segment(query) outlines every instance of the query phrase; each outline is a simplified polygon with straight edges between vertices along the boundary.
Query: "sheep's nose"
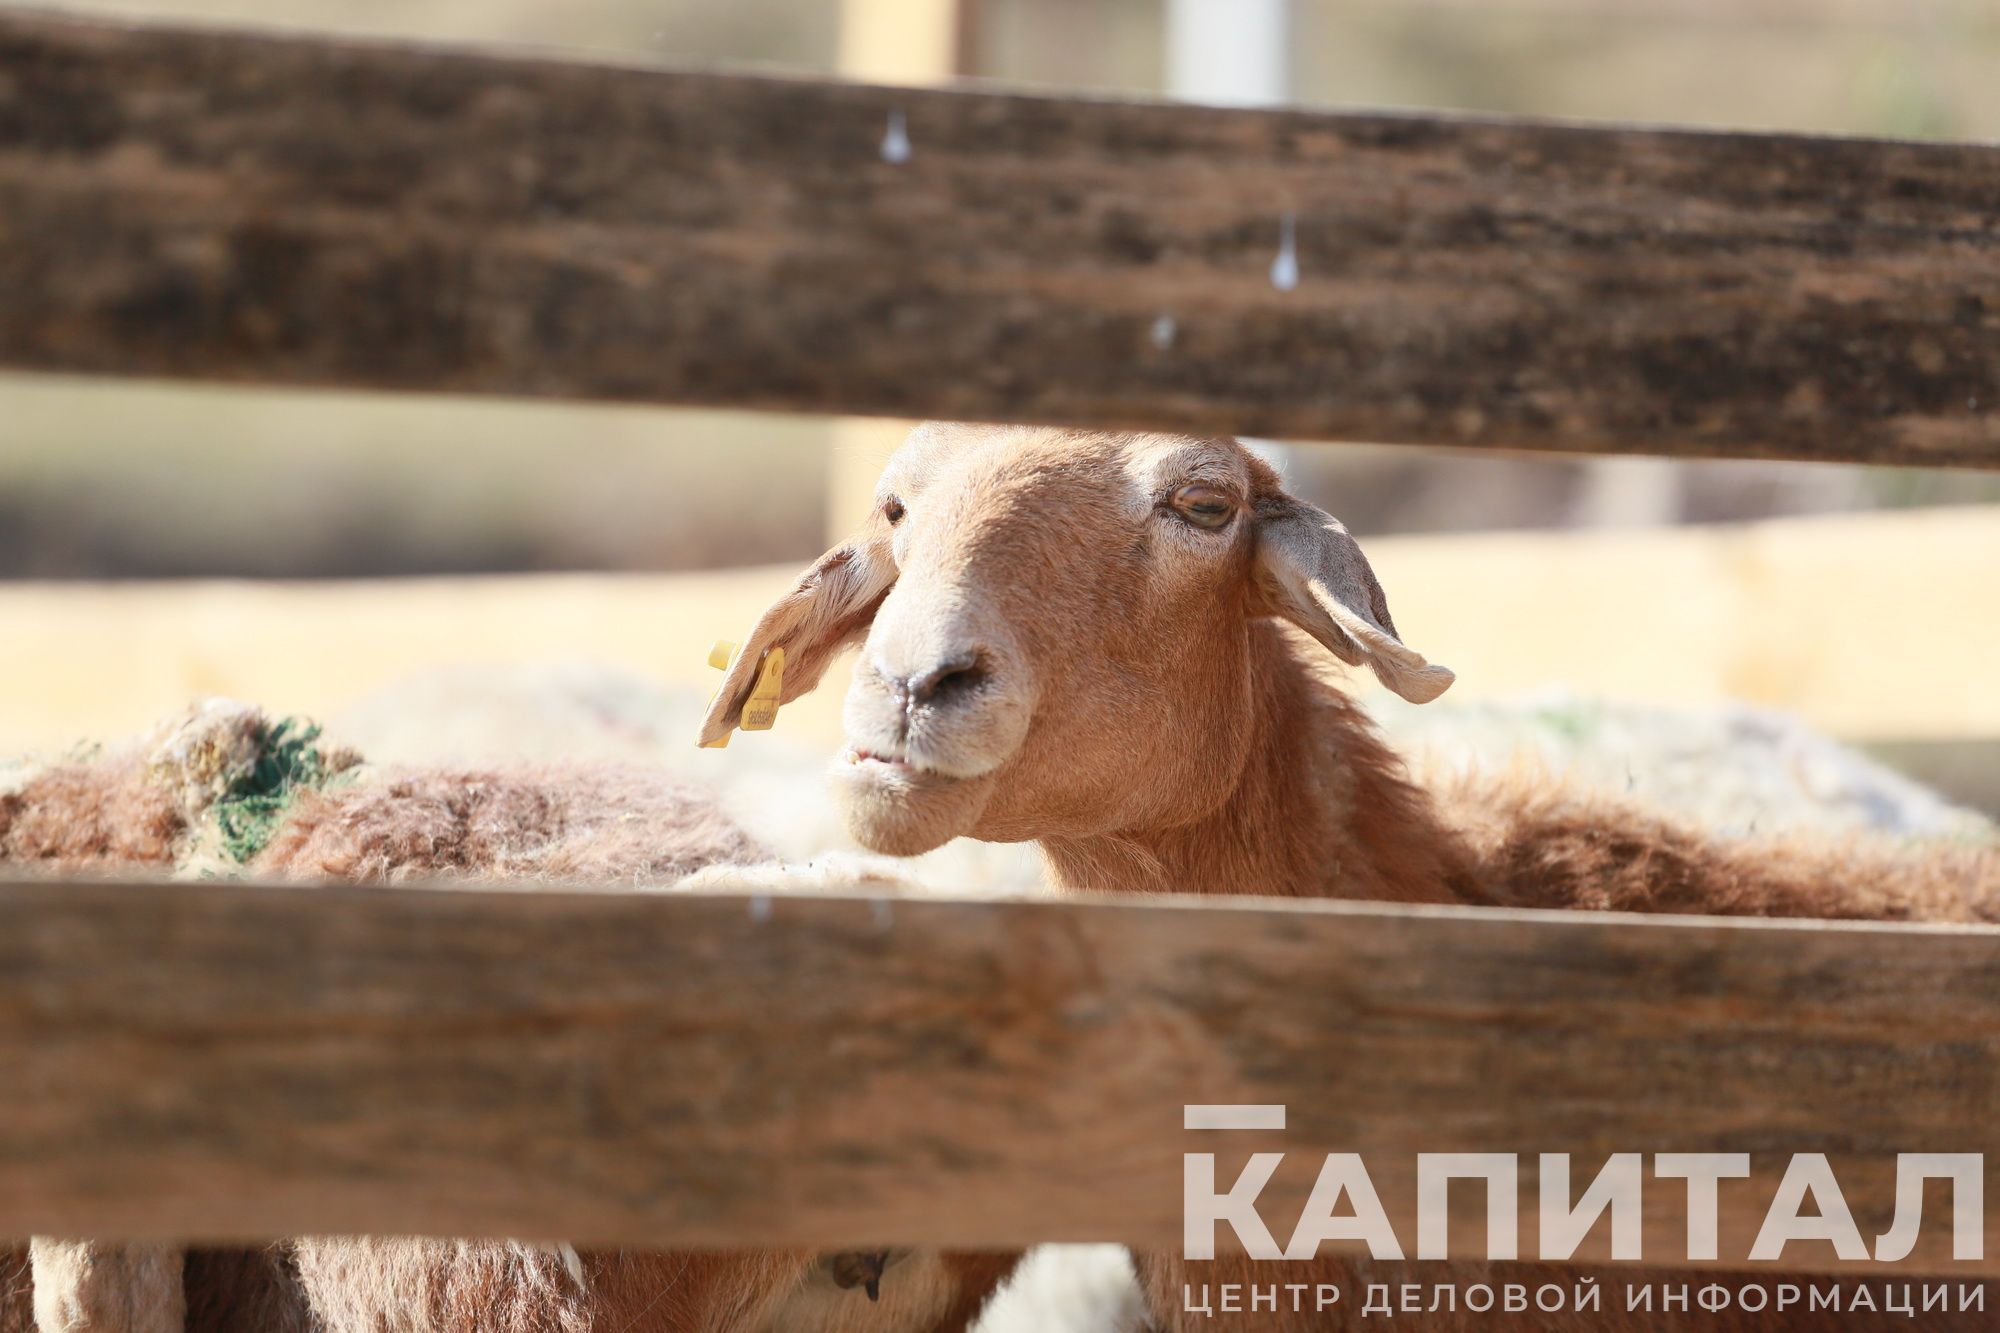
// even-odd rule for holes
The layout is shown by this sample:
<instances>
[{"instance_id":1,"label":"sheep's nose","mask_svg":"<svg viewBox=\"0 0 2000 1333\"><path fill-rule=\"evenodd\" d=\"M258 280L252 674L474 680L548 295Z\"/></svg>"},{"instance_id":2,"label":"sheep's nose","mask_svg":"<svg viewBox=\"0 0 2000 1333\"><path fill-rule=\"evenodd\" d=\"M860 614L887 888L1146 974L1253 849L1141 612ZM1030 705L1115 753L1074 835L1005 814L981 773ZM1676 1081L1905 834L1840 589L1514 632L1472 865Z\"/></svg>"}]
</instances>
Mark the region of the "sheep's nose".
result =
<instances>
[{"instance_id":1,"label":"sheep's nose","mask_svg":"<svg viewBox=\"0 0 2000 1333\"><path fill-rule=\"evenodd\" d=\"M968 650L940 661L919 672L901 675L884 670L879 671L890 691L903 706L948 706L977 690L989 676L985 654L977 650Z\"/></svg>"}]
</instances>

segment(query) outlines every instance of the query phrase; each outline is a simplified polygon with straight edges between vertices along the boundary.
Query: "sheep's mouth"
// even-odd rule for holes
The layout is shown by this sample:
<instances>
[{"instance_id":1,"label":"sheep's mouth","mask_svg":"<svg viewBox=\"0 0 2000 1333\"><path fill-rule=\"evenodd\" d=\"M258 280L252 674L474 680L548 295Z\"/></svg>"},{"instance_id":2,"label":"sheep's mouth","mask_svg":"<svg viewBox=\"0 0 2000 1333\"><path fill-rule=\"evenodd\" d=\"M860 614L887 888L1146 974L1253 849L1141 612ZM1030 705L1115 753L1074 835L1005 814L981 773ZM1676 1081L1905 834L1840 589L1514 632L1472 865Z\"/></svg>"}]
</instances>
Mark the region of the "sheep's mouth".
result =
<instances>
[{"instance_id":1,"label":"sheep's mouth","mask_svg":"<svg viewBox=\"0 0 2000 1333\"><path fill-rule=\"evenodd\" d=\"M843 757L847 764L859 766L877 766L893 772L920 772L905 755L884 754L863 748L850 748Z\"/></svg>"},{"instance_id":2,"label":"sheep's mouth","mask_svg":"<svg viewBox=\"0 0 2000 1333\"><path fill-rule=\"evenodd\" d=\"M938 771L908 757L857 746L849 749L831 772L834 790L851 833L867 848L890 855L916 855L972 830L992 793L992 774L969 777Z\"/></svg>"},{"instance_id":3,"label":"sheep's mouth","mask_svg":"<svg viewBox=\"0 0 2000 1333\"><path fill-rule=\"evenodd\" d=\"M843 753L833 769L834 780L844 785L873 792L881 799L903 802L922 801L945 793L962 782L961 776L936 768L911 754L852 746Z\"/></svg>"},{"instance_id":4,"label":"sheep's mouth","mask_svg":"<svg viewBox=\"0 0 2000 1333\"><path fill-rule=\"evenodd\" d=\"M972 747L937 742L875 741L871 744L849 738L836 763L836 768L856 777L900 785L914 790L940 788L990 775L1000 765L983 757Z\"/></svg>"},{"instance_id":5,"label":"sheep's mouth","mask_svg":"<svg viewBox=\"0 0 2000 1333\"><path fill-rule=\"evenodd\" d=\"M911 791L926 791L944 788L983 774L954 773L948 766L938 766L922 757L908 753L870 749L851 745L841 756L840 766L858 777L877 781Z\"/></svg>"}]
</instances>

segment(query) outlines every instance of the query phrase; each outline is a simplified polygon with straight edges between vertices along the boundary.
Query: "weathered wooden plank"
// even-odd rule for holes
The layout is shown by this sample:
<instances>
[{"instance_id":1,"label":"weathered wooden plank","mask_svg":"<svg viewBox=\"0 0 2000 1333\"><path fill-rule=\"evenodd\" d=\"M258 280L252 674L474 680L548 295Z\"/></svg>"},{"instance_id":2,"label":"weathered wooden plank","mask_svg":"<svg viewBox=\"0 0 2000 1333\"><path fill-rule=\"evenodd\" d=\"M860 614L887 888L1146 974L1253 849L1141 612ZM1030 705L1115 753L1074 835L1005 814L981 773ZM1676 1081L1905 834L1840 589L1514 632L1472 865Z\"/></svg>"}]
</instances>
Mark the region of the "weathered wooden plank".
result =
<instances>
[{"instance_id":1,"label":"weathered wooden plank","mask_svg":"<svg viewBox=\"0 0 2000 1333\"><path fill-rule=\"evenodd\" d=\"M14 882L0 895L0 1233L237 1237L327 1231L515 1234L636 1243L928 1242L971 1246L1083 1237L1171 1245L1180 1234L1182 1152L1219 1151L1229 1175L1253 1147L1295 1149L1262 1205L1282 1239L1325 1150L1362 1151L1408 1247L1416 1152L1571 1151L1580 1188L1609 1151L1746 1151L1762 1174L1722 1187L1723 1259L1741 1259L1790 1153L1826 1150L1866 1235L1888 1229L1896 1151L2000 1151L2000 930L1644 919L1296 903L969 901ZM1194 1134L1181 1128L1185 1103L1286 1104L1284 1133ZM2000 1272L2000 1225L1988 1215L1984 1264L1952 1262L1947 1212L1936 1186L1913 1268ZM1647 1182L1647 1259L1685 1255L1682 1185ZM1454 1190L1455 1246L1484 1247L1482 1191ZM1784 1257L1798 1267L1830 1263L1826 1245L1799 1244Z\"/></svg>"},{"instance_id":2,"label":"weathered wooden plank","mask_svg":"<svg viewBox=\"0 0 2000 1333\"><path fill-rule=\"evenodd\" d=\"M15 12L0 23L0 365L274 383L568 396L887 415L1029 420L1446 444L1993 465L2000 452L2000 148L1751 134L1711 134L1420 116L1247 111L848 86L193 30L137 28ZM1295 233L1296 289L1272 281L1282 233ZM891 121L907 130L908 156L882 151Z\"/></svg>"}]
</instances>

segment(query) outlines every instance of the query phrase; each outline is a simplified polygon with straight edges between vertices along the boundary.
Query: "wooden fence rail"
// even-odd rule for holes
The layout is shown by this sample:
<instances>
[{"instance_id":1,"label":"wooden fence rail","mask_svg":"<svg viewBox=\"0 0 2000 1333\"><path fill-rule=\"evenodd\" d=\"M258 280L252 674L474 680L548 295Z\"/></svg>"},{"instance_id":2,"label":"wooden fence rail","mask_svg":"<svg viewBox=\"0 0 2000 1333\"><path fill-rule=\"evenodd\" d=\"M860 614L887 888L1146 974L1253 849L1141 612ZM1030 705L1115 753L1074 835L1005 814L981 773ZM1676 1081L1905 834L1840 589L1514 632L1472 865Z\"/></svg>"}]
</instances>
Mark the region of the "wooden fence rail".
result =
<instances>
[{"instance_id":1,"label":"wooden fence rail","mask_svg":"<svg viewBox=\"0 0 2000 1333\"><path fill-rule=\"evenodd\" d=\"M1182 1152L1296 1149L1261 1204L1282 1239L1326 1150L1361 1151L1408 1246L1417 1152L1520 1151L1530 1200L1535 1152L1577 1153L1578 1191L1610 1151L1748 1151L1759 1174L1722 1189L1722 1258L1741 1260L1791 1152L1827 1151L1865 1235L1888 1230L1897 1151L2000 1152L2000 929L1618 917L1301 902L952 900L15 881L0 889L0 1232L202 1238L345 1232L532 1235L635 1244L1012 1244L1058 1238L1177 1244ZM1934 1185L1919 1246L1903 1270L2000 1274L2000 1216L1989 1210L1982 1263L1953 1261L1948 1208ZM1686 1253L1683 1185L1647 1181L1647 1258L1670 1263ZM1184 1132L1184 1104L1285 1104L1283 1133ZM1471 1187L1452 1192L1455 1252L1483 1253L1485 1200ZM1829 1246L1791 1245L1787 1267L1831 1266Z\"/></svg>"},{"instance_id":2,"label":"wooden fence rail","mask_svg":"<svg viewBox=\"0 0 2000 1333\"><path fill-rule=\"evenodd\" d=\"M880 88L100 22L11 10L0 29L0 366L266 383L542 395L810 411L1057 422L1423 443L1995 466L2000 449L2000 148L1757 134L1718 134L1423 116L1256 111Z\"/></svg>"}]
</instances>

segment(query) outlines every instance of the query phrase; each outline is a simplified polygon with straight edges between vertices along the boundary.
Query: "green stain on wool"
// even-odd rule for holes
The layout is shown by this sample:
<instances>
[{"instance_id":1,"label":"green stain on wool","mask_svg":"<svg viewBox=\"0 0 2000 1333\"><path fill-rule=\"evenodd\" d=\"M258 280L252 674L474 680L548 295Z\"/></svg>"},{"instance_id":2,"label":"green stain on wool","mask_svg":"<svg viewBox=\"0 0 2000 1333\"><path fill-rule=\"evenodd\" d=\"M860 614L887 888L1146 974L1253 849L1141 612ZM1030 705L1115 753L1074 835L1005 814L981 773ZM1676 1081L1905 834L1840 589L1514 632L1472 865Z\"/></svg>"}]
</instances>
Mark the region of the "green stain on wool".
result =
<instances>
[{"instance_id":1,"label":"green stain on wool","mask_svg":"<svg viewBox=\"0 0 2000 1333\"><path fill-rule=\"evenodd\" d=\"M1534 715L1535 721L1555 735L1571 742L1586 742L1597 730L1601 719L1597 711L1586 706L1551 706L1538 709Z\"/></svg>"},{"instance_id":2,"label":"green stain on wool","mask_svg":"<svg viewBox=\"0 0 2000 1333\"><path fill-rule=\"evenodd\" d=\"M214 807L223 851L238 864L249 862L270 842L300 791L321 788L337 775L315 743L322 733L318 725L288 717L267 728L259 738L259 757L250 774L239 780Z\"/></svg>"}]
</instances>

